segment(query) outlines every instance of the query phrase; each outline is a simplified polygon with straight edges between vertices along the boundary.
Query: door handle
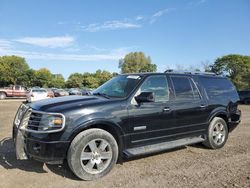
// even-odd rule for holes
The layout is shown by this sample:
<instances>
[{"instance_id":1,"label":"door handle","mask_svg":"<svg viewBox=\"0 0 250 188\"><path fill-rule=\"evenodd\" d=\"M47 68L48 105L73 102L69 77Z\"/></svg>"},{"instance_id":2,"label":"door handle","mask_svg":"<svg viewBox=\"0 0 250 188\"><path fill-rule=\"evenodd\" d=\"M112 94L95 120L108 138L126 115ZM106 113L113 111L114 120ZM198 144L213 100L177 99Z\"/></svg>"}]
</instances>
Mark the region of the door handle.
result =
<instances>
[{"instance_id":1,"label":"door handle","mask_svg":"<svg viewBox=\"0 0 250 188\"><path fill-rule=\"evenodd\" d=\"M172 110L168 107L164 107L163 110L163 112L168 112Z\"/></svg>"},{"instance_id":2,"label":"door handle","mask_svg":"<svg viewBox=\"0 0 250 188\"><path fill-rule=\"evenodd\" d=\"M206 108L206 105L201 104L200 107L201 108Z\"/></svg>"}]
</instances>

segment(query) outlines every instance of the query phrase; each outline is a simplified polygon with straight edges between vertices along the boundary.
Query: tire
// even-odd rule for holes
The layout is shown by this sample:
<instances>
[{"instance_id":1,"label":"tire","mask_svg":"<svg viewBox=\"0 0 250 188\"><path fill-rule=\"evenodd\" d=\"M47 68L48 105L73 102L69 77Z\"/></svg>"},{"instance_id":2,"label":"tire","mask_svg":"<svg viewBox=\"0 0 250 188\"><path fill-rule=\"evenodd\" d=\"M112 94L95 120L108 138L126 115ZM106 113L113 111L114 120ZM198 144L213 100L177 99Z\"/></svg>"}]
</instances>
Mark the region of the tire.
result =
<instances>
[{"instance_id":1,"label":"tire","mask_svg":"<svg viewBox=\"0 0 250 188\"><path fill-rule=\"evenodd\" d=\"M207 138L205 142L202 143L207 147L211 149L217 149L222 148L225 144L228 138L228 128L226 123L224 119L217 117L215 117L211 122L208 128Z\"/></svg>"},{"instance_id":2,"label":"tire","mask_svg":"<svg viewBox=\"0 0 250 188\"><path fill-rule=\"evenodd\" d=\"M83 180L89 181L98 179L108 174L116 163L118 158L118 146L116 141L114 137L109 133L101 129L92 128L94 129L89 129L78 134L73 140L68 151L67 158L68 164L73 173L79 178Z\"/></svg>"},{"instance_id":3,"label":"tire","mask_svg":"<svg viewBox=\"0 0 250 188\"><path fill-rule=\"evenodd\" d=\"M4 100L6 98L6 94L2 92L0 94L0 100Z\"/></svg>"}]
</instances>

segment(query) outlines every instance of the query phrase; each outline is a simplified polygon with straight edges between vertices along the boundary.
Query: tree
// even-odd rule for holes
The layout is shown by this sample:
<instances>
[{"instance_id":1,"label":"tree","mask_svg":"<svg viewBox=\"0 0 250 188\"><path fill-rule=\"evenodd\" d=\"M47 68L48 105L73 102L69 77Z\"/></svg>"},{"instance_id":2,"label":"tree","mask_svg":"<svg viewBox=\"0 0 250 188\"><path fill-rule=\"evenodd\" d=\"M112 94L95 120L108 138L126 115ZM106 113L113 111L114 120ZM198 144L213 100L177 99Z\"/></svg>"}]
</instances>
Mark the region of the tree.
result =
<instances>
[{"instance_id":1,"label":"tree","mask_svg":"<svg viewBox=\"0 0 250 188\"><path fill-rule=\"evenodd\" d=\"M14 56L4 56L0 57L0 81L2 81L6 84L15 84L13 85L19 84L23 84L23 83L25 80L27 71L29 70L29 67L24 58L18 56Z\"/></svg>"},{"instance_id":2,"label":"tree","mask_svg":"<svg viewBox=\"0 0 250 188\"><path fill-rule=\"evenodd\" d=\"M97 70L94 76L96 77L98 82L98 86L102 85L104 83L109 80L113 77L112 73L109 72L104 70L103 71L99 70Z\"/></svg>"},{"instance_id":3,"label":"tree","mask_svg":"<svg viewBox=\"0 0 250 188\"><path fill-rule=\"evenodd\" d=\"M66 86L69 88L81 88L83 85L83 75L79 73L74 73L70 75L66 83Z\"/></svg>"},{"instance_id":4,"label":"tree","mask_svg":"<svg viewBox=\"0 0 250 188\"><path fill-rule=\"evenodd\" d=\"M99 87L99 85L100 85L97 77L94 76L96 75L89 73L84 73L83 76L83 86L86 88L91 88L93 89Z\"/></svg>"},{"instance_id":5,"label":"tree","mask_svg":"<svg viewBox=\"0 0 250 188\"><path fill-rule=\"evenodd\" d=\"M121 72L124 73L131 73L148 72L155 72L157 68L157 66L156 65L151 63L151 58L148 56L147 58L143 52L132 52L128 54L125 57L119 61L119 68L121 68Z\"/></svg>"},{"instance_id":6,"label":"tree","mask_svg":"<svg viewBox=\"0 0 250 188\"><path fill-rule=\"evenodd\" d=\"M247 56L232 54L215 59L217 60L210 66L210 70L215 73L218 74L224 75L230 78L235 85L238 89L249 89L250 87L250 78L249 80L250 74L250 56Z\"/></svg>"},{"instance_id":7,"label":"tree","mask_svg":"<svg viewBox=\"0 0 250 188\"><path fill-rule=\"evenodd\" d=\"M66 87L65 86L65 80L62 74L53 74L52 76L52 80L50 82L49 87L62 88Z\"/></svg>"},{"instance_id":8,"label":"tree","mask_svg":"<svg viewBox=\"0 0 250 188\"><path fill-rule=\"evenodd\" d=\"M35 78L34 85L32 86L46 87L44 88L51 86L52 74L49 70L45 68L42 68L38 70L35 73Z\"/></svg>"},{"instance_id":9,"label":"tree","mask_svg":"<svg viewBox=\"0 0 250 188\"><path fill-rule=\"evenodd\" d=\"M26 75L25 73L24 79L21 85L28 87L33 87L35 85L36 81L36 77L35 75L36 71L32 69L28 69L26 72Z\"/></svg>"}]
</instances>

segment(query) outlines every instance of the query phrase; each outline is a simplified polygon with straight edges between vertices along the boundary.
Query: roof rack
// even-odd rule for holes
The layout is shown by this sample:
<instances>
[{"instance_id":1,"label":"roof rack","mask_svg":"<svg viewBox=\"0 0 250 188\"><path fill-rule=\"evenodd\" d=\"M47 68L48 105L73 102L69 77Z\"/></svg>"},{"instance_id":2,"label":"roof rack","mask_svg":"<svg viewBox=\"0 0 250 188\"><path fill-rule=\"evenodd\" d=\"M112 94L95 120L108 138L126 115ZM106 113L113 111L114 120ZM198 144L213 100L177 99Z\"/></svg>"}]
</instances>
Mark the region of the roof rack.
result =
<instances>
[{"instance_id":1,"label":"roof rack","mask_svg":"<svg viewBox=\"0 0 250 188\"><path fill-rule=\"evenodd\" d=\"M168 73L181 74L189 74L200 75L204 75L217 76L217 74L210 72L195 72L191 71L179 70L178 71L171 69L166 69L168 70L164 71L164 73Z\"/></svg>"}]
</instances>

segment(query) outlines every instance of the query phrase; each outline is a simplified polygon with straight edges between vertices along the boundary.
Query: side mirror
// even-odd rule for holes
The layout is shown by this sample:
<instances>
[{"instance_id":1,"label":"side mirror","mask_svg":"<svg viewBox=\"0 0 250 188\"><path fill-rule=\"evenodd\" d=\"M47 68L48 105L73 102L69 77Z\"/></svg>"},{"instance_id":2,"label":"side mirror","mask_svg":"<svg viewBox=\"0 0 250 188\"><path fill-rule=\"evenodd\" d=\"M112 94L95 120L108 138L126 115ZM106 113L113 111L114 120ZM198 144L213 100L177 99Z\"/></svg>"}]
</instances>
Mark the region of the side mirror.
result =
<instances>
[{"instance_id":1,"label":"side mirror","mask_svg":"<svg viewBox=\"0 0 250 188\"><path fill-rule=\"evenodd\" d=\"M135 99L138 103L149 102L154 102L155 100L154 93L152 92L144 92L140 93L137 97L136 95Z\"/></svg>"}]
</instances>

